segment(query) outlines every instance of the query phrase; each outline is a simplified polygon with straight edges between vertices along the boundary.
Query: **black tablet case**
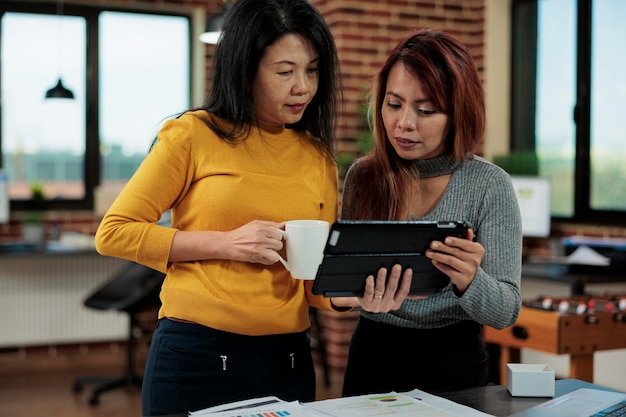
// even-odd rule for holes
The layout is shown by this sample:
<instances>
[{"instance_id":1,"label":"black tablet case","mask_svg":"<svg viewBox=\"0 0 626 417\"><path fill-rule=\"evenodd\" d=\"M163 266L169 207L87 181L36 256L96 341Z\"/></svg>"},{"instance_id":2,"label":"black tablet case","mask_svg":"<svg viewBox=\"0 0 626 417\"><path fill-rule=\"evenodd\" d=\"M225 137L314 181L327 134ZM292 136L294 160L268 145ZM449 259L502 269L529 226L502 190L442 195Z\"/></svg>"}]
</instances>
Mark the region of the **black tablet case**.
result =
<instances>
[{"instance_id":1,"label":"black tablet case","mask_svg":"<svg viewBox=\"0 0 626 417\"><path fill-rule=\"evenodd\" d=\"M449 278L433 266L431 260L424 255L425 251L433 240L443 241L447 236L467 238L467 230L470 226L466 221L354 221L346 220L336 222L332 225L325 248L323 259L314 282L313 293L329 297L362 296L364 291L365 279L368 275L376 275L380 267L384 266L389 269L395 264L401 264L403 269L412 268L413 274L410 295L431 295L440 291L449 283Z\"/></svg>"}]
</instances>

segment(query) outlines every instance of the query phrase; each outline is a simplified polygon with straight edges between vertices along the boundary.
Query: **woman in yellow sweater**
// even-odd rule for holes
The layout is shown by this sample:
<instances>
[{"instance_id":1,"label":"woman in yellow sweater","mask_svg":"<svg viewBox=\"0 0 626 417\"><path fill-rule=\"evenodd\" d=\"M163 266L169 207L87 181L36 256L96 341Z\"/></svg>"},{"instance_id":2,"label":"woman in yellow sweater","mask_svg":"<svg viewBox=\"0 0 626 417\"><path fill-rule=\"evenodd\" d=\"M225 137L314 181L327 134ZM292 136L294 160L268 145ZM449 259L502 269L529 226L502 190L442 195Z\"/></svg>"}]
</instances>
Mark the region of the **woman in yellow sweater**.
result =
<instances>
[{"instance_id":1,"label":"woman in yellow sweater","mask_svg":"<svg viewBox=\"0 0 626 417\"><path fill-rule=\"evenodd\" d=\"M320 219L332 223L337 217L337 167L331 151L339 95L338 61L333 38L320 13L306 0L238 0L229 14L213 60L214 82L205 105L164 123L148 156L105 215L96 234L97 250L104 255L125 258L168 273L160 294L162 303L145 370L142 397L143 416L182 413L232 401L272 394L286 400L314 401L315 379L308 335L310 307L341 310L356 306L375 312L399 308L409 289L411 274L409 270L399 286L400 270L380 271L376 279L368 276L364 297L332 300L311 294L312 282L293 279L278 260L283 247L281 228L290 219ZM171 228L155 223L166 210L171 210Z\"/></svg>"}]
</instances>

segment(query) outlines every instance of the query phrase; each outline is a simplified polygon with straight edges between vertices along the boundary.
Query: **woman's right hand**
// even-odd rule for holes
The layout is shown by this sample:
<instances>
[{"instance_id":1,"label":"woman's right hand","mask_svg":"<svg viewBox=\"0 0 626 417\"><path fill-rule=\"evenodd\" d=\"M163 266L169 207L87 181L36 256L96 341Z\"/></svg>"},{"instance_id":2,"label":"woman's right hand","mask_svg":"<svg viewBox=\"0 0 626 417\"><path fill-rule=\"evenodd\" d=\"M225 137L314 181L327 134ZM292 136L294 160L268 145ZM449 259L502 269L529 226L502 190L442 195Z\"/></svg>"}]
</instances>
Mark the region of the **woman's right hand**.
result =
<instances>
[{"instance_id":1,"label":"woman's right hand","mask_svg":"<svg viewBox=\"0 0 626 417\"><path fill-rule=\"evenodd\" d=\"M284 229L284 223L255 220L230 231L177 231L174 237L170 251L169 262L193 261L215 259L230 260L271 265L279 261L279 252L283 247L283 236L280 229Z\"/></svg>"},{"instance_id":2,"label":"woman's right hand","mask_svg":"<svg viewBox=\"0 0 626 417\"><path fill-rule=\"evenodd\" d=\"M245 262L256 263L260 263L266 265L271 265L279 261L279 256L278 251L283 248L283 235L279 229L284 229L284 223L280 223L268 221L255 220L227 233L227 239L228 243L227 248L229 252L228 259Z\"/></svg>"}]
</instances>

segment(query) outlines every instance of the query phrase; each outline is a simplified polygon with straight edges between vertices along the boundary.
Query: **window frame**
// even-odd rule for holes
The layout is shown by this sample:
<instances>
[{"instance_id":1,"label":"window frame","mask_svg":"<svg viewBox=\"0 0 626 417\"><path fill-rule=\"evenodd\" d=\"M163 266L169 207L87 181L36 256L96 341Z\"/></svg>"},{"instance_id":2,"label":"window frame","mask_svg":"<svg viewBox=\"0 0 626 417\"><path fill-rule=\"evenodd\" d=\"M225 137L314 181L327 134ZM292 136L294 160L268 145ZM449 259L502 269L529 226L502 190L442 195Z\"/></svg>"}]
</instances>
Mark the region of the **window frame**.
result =
<instances>
[{"instance_id":1,"label":"window frame","mask_svg":"<svg viewBox=\"0 0 626 417\"><path fill-rule=\"evenodd\" d=\"M77 5L65 4L63 8L63 15L81 17L86 20L86 69L87 73L86 82L85 121L86 125L85 138L85 151L83 161L85 196L79 200L60 199L46 200L40 208L44 210L93 210L95 203L95 190L101 183L101 162L99 134L100 130L99 85L99 15L103 12L119 12L182 17L187 19L189 23L189 31L188 35L189 45L189 98L193 97L194 75L195 60L193 39L194 27L194 21L193 12L160 8L138 7L122 7L94 5ZM35 14L58 15L57 2L27 2L12 0L3 0L0 4L0 18L6 12L30 13ZM31 210L30 200L19 200L11 199L11 211L24 211ZM0 118L0 169L3 164L2 116ZM2 106L0 102L0 116L2 111Z\"/></svg>"},{"instance_id":2,"label":"window frame","mask_svg":"<svg viewBox=\"0 0 626 417\"><path fill-rule=\"evenodd\" d=\"M551 217L554 223L587 223L617 225L626 225L626 211L592 209L591 204L591 108L592 22L592 0L577 0L576 69L576 86L575 97L576 101L572 114L575 130L574 189L572 217ZM537 31L537 5L539 0L512 0L512 43L511 126L511 151L534 151L536 138L535 127L536 95L537 76L536 69L538 36Z\"/></svg>"}]
</instances>

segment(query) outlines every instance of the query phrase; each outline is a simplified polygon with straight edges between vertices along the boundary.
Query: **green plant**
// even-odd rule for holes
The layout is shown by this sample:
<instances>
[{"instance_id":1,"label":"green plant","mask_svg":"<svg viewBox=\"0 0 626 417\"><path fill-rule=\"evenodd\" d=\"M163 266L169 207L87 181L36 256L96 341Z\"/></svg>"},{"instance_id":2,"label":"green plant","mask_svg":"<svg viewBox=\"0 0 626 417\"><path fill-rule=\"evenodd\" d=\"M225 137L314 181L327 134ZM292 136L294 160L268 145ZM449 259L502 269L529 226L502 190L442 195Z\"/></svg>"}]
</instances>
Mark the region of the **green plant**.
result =
<instances>
[{"instance_id":1,"label":"green plant","mask_svg":"<svg viewBox=\"0 0 626 417\"><path fill-rule=\"evenodd\" d=\"M42 184L37 182L33 182L30 187L31 191L31 200L34 202L41 202L45 201L45 198Z\"/></svg>"},{"instance_id":2,"label":"green plant","mask_svg":"<svg viewBox=\"0 0 626 417\"><path fill-rule=\"evenodd\" d=\"M352 151L347 151L339 152L336 157L339 169L340 176L343 176L356 158L366 154L372 149L373 143L373 136L369 126L369 108L366 101L359 106L359 112L361 120L361 124L364 129L355 137L356 153Z\"/></svg>"},{"instance_id":3,"label":"green plant","mask_svg":"<svg viewBox=\"0 0 626 417\"><path fill-rule=\"evenodd\" d=\"M532 151L513 151L508 154L494 156L493 161L495 164L499 166L511 175L528 175L535 176L539 175L539 161L536 152Z\"/></svg>"},{"instance_id":4,"label":"green plant","mask_svg":"<svg viewBox=\"0 0 626 417\"><path fill-rule=\"evenodd\" d=\"M351 152L345 151L337 154L336 159L338 166L339 176L343 177L351 165L355 158L355 156Z\"/></svg>"},{"instance_id":5,"label":"green plant","mask_svg":"<svg viewBox=\"0 0 626 417\"><path fill-rule=\"evenodd\" d=\"M33 182L30 187L31 193L31 198L28 203L29 209L24 215L23 222L32 224L35 223L43 223L43 211L45 204L45 197L42 184L37 182Z\"/></svg>"}]
</instances>

